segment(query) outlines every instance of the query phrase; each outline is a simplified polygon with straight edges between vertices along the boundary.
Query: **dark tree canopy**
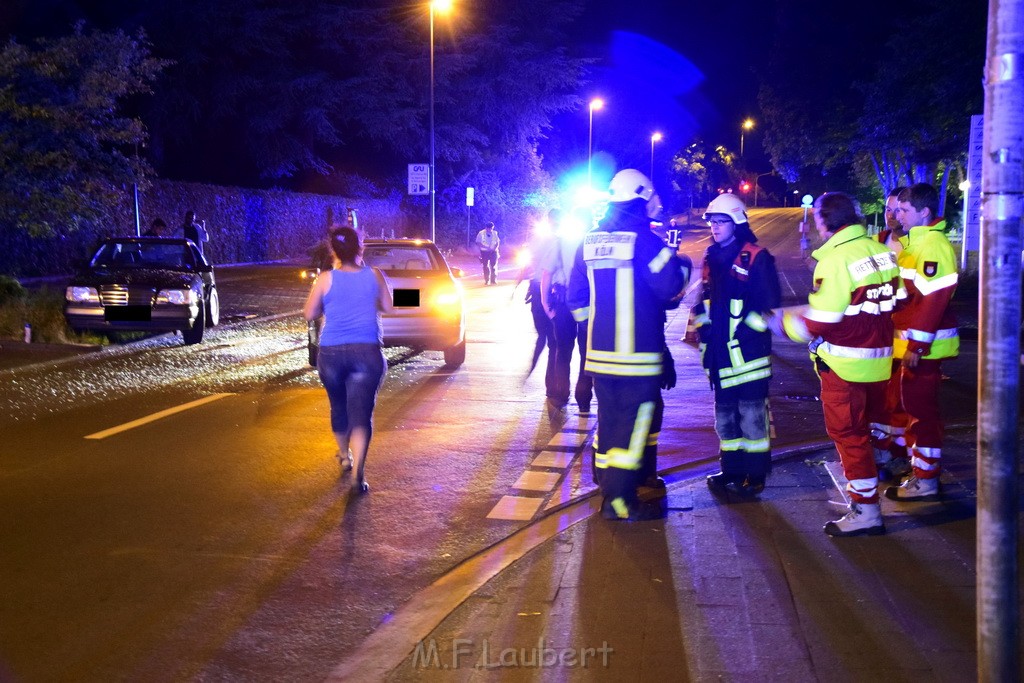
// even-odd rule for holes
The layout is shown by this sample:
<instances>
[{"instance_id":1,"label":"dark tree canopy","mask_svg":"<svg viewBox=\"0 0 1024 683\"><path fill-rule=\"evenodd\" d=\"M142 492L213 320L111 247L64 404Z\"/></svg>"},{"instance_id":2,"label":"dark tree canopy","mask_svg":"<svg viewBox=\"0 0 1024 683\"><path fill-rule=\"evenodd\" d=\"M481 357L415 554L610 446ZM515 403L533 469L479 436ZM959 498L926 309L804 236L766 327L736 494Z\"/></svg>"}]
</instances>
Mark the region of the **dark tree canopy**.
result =
<instances>
[{"instance_id":1,"label":"dark tree canopy","mask_svg":"<svg viewBox=\"0 0 1024 683\"><path fill-rule=\"evenodd\" d=\"M150 168L133 153L146 140L141 122L122 113L127 98L149 92L150 86L165 63L150 57L145 35L130 36L121 31L105 32L83 30L79 25L69 36L42 40L38 46L27 46L11 40L0 52L0 229L25 231L38 236L74 230L84 223L100 223L114 213L131 183L144 181Z\"/></svg>"}]
</instances>

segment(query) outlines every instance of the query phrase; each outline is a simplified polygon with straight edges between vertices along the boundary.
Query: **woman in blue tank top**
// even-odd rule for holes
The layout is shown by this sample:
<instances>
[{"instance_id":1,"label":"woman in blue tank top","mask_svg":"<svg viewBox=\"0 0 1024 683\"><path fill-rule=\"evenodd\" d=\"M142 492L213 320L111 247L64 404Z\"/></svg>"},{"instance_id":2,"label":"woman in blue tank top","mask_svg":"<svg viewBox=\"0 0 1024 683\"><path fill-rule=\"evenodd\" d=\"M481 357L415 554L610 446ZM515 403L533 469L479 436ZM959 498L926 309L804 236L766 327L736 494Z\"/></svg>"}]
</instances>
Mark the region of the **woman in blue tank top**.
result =
<instances>
[{"instance_id":1,"label":"woman in blue tank top","mask_svg":"<svg viewBox=\"0 0 1024 683\"><path fill-rule=\"evenodd\" d=\"M382 339L381 312L391 311L391 294L381 271L361 264L362 245L358 235L351 227L341 227L331 235L330 241L335 257L333 270L321 273L312 288L304 308L304 315L308 322L324 316L317 367L330 402L332 428L343 464L351 452L352 490L362 494L370 490L363 473L372 432L372 415L377 395L387 368L381 347Z\"/></svg>"}]
</instances>

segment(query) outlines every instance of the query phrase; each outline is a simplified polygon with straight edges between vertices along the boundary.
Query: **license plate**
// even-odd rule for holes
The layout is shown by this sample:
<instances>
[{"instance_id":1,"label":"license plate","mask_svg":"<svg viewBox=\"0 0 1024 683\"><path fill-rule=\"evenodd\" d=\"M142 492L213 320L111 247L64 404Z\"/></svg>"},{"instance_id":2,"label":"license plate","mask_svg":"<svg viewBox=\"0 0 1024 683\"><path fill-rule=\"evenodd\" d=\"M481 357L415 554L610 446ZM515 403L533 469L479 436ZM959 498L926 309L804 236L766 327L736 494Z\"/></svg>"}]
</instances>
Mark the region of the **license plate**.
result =
<instances>
[{"instance_id":1,"label":"license plate","mask_svg":"<svg viewBox=\"0 0 1024 683\"><path fill-rule=\"evenodd\" d=\"M420 290L416 289L395 289L393 295L393 305L396 307L416 307L420 306Z\"/></svg>"},{"instance_id":2,"label":"license plate","mask_svg":"<svg viewBox=\"0 0 1024 683\"><path fill-rule=\"evenodd\" d=\"M105 320L109 322L147 322L151 321L152 313L150 306L132 305L125 305L123 306L109 306L105 307L104 312Z\"/></svg>"}]
</instances>

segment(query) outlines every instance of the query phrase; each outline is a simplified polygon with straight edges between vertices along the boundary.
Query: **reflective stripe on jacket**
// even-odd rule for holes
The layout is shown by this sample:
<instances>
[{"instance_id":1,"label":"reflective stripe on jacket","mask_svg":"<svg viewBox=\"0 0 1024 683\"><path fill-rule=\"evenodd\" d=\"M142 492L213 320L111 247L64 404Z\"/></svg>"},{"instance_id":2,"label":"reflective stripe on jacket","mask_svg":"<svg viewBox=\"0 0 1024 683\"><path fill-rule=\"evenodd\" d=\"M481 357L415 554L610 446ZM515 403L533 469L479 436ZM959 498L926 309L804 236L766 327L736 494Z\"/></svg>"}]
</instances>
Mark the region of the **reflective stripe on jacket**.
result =
<instances>
[{"instance_id":1,"label":"reflective stripe on jacket","mask_svg":"<svg viewBox=\"0 0 1024 683\"><path fill-rule=\"evenodd\" d=\"M813 289L808 298L809 307L804 317L809 335L823 339L814 352L843 380L855 382L874 382L888 379L891 373L893 323L892 314L898 300L907 297L900 278L895 256L889 249L868 236L864 226L854 224L841 228L821 247L811 255L818 261L813 276Z\"/></svg>"},{"instance_id":2,"label":"reflective stripe on jacket","mask_svg":"<svg viewBox=\"0 0 1024 683\"><path fill-rule=\"evenodd\" d=\"M602 222L598 228L586 235L577 252L567 294L567 303L577 321L588 320L588 333L585 368L588 373L601 375L651 377L662 375L665 309L670 300L681 291L685 283L680 260L649 228L649 221L624 213L619 213Z\"/></svg>"},{"instance_id":3,"label":"reflective stripe on jacket","mask_svg":"<svg viewBox=\"0 0 1024 683\"><path fill-rule=\"evenodd\" d=\"M959 349L959 337L956 317L950 304L958 281L957 261L954 250L945 234L946 224L943 219L930 226L918 226L911 228L908 245L897 257L900 273L907 291L907 298L898 307L893 317L895 327L894 356L901 359L908 349L928 360L957 357Z\"/></svg>"}]
</instances>

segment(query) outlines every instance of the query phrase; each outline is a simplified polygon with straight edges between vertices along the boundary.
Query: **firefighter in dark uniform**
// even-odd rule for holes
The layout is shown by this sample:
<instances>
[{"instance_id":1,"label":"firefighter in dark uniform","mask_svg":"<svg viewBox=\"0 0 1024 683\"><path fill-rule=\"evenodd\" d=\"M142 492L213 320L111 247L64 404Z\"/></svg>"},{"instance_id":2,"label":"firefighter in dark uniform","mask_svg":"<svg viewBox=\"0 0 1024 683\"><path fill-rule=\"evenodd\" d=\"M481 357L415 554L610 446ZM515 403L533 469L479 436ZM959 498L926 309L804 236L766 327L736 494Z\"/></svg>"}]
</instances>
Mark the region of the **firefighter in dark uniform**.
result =
<instances>
[{"instance_id":1,"label":"firefighter in dark uniform","mask_svg":"<svg viewBox=\"0 0 1024 683\"><path fill-rule=\"evenodd\" d=\"M576 321L588 321L585 369L593 378L598 407L598 425L594 456L603 496L602 515L609 519L638 520L651 517L648 508L641 507L638 492L643 474L643 458L654 423L664 372L664 318L666 308L686 283L680 258L649 228L648 203L656 196L649 178L633 168L618 172L610 183L608 212L593 231L587 234L577 251L566 299Z\"/></svg>"},{"instance_id":2,"label":"firefighter in dark uniform","mask_svg":"<svg viewBox=\"0 0 1024 683\"><path fill-rule=\"evenodd\" d=\"M749 225L744 203L733 194L721 194L710 203L703 217L711 227L714 242L705 252L702 268L703 294L694 311L703 364L714 390L716 431L720 440L720 472L708 476L707 483L712 492L722 494L730 491L745 497L753 497L762 491L771 466L768 406L768 391L771 374L771 333L767 327L773 309L779 307L781 296L778 276L772 255L756 244L757 240Z\"/></svg>"}]
</instances>

